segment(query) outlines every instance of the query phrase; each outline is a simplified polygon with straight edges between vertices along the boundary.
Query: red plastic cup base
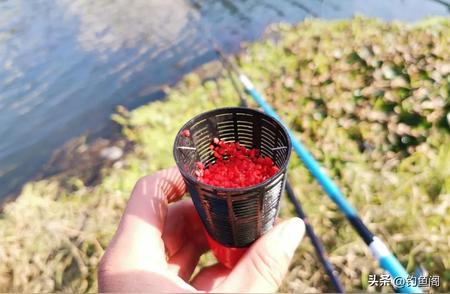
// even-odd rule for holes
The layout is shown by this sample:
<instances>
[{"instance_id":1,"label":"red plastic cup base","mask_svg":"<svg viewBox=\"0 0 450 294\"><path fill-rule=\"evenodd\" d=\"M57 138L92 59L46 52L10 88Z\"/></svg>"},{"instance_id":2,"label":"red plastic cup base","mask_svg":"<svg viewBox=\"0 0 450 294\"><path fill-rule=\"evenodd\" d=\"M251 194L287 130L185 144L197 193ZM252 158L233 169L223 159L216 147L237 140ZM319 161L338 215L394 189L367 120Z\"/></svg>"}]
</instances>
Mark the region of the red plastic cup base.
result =
<instances>
[{"instance_id":1,"label":"red plastic cup base","mask_svg":"<svg viewBox=\"0 0 450 294\"><path fill-rule=\"evenodd\" d=\"M212 238L204 228L204 233L207 239L208 244L214 255L220 263L229 268L233 268L240 259L244 253L248 250L248 247L244 248L227 247L219 243Z\"/></svg>"}]
</instances>

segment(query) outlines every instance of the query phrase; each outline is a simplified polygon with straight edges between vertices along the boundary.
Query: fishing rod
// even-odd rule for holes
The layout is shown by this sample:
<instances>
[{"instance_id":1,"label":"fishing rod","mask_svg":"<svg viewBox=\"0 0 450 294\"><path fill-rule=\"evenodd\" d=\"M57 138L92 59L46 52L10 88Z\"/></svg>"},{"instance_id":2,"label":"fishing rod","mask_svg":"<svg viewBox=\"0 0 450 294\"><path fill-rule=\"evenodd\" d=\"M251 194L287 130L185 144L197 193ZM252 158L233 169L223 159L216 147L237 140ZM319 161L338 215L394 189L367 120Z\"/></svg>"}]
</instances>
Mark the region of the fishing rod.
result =
<instances>
[{"instance_id":1,"label":"fishing rod","mask_svg":"<svg viewBox=\"0 0 450 294\"><path fill-rule=\"evenodd\" d=\"M305 225L305 229L315 250L317 256L320 262L324 268L326 273L329 277L334 287L338 293L344 293L345 291L340 281L335 272L334 266L329 260L326 255L325 250L320 240L317 236L304 211L289 182L290 181L286 181L286 187L285 187L288 197L293 204L295 208L297 215L304 221Z\"/></svg>"},{"instance_id":2,"label":"fishing rod","mask_svg":"<svg viewBox=\"0 0 450 294\"><path fill-rule=\"evenodd\" d=\"M372 254L382 268L389 273L395 286L395 281L399 279L406 283L409 274L382 240L373 234L362 221L357 212L342 193L338 187L333 181L322 169L320 165L303 145L290 128L283 122L281 118L267 102L254 86L250 79L246 75L242 73L234 63L230 62L215 43L209 31L204 28L199 21L195 21L204 33L203 35L208 39L214 50L235 74L243 86L245 90L264 111L266 113L279 121L287 130L295 152L309 171L318 182L331 200L335 203L369 248ZM404 287L393 287L397 291L407 293L422 293L421 289L417 287L407 285Z\"/></svg>"},{"instance_id":3,"label":"fishing rod","mask_svg":"<svg viewBox=\"0 0 450 294\"><path fill-rule=\"evenodd\" d=\"M344 289L335 271L333 264L329 260L326 255L324 248L320 240L317 236L305 213L288 180L287 179L285 189L289 199L292 203L298 216L304 221L306 233L310 239L320 263L321 263L324 268L326 273L330 279L337 293L344 293ZM229 78L240 100L240 105L244 107L248 107L247 99L245 98L235 80L230 68L226 62L226 58L220 49L214 44L214 49L223 67L226 71Z\"/></svg>"},{"instance_id":4,"label":"fishing rod","mask_svg":"<svg viewBox=\"0 0 450 294\"><path fill-rule=\"evenodd\" d=\"M369 247L374 257L379 263L380 267L389 273L395 285L396 281L403 283L404 287L394 287L397 291L405 293L422 293L421 288L405 285L409 275L405 269L389 249L383 241L372 233L363 222L355 209L348 201L333 181L322 169L320 165L303 145L290 128L283 122L281 118L257 90L251 81L245 74L241 73L238 67L233 63L228 60L219 48L215 48L216 53L222 55L221 59L228 64L231 69L238 77L245 90L262 109L269 115L278 120L281 124L285 126L291 139L294 150L305 166L318 182L329 197L338 207L343 213L363 240Z\"/></svg>"}]
</instances>

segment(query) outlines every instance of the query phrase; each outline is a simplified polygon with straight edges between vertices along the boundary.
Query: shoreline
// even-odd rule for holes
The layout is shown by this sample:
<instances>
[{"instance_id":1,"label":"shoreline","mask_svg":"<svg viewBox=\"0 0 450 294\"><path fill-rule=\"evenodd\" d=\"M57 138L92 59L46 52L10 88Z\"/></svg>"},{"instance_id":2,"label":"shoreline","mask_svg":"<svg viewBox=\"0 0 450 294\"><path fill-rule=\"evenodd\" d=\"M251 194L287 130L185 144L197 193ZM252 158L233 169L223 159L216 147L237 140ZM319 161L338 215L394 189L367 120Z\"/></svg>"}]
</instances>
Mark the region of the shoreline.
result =
<instances>
[{"instance_id":1,"label":"shoreline","mask_svg":"<svg viewBox=\"0 0 450 294\"><path fill-rule=\"evenodd\" d=\"M111 167L132 151L133 146L132 142L123 135L121 126L111 118L105 128L97 134L91 135L87 132L79 136L73 138L64 143L61 147L54 150L48 161L43 165L39 169L32 178L26 181L19 187L12 192L7 194L0 202L0 214L8 203L14 202L20 195L22 189L28 183L48 179L53 179L61 182L66 186L71 184L63 182L72 177L82 175L82 181L84 185L90 186L94 186L100 182L102 178L101 173L103 169L113 168ZM220 75L221 65L217 58L195 68L190 74L198 75L204 81L216 78ZM141 106L141 105L128 109L121 105L117 105L115 111L111 113L111 117L118 114L123 115ZM155 92L164 92L162 97L144 105L148 105L157 101L164 101L169 84L158 88ZM182 76L179 80L183 80Z\"/></svg>"}]
</instances>

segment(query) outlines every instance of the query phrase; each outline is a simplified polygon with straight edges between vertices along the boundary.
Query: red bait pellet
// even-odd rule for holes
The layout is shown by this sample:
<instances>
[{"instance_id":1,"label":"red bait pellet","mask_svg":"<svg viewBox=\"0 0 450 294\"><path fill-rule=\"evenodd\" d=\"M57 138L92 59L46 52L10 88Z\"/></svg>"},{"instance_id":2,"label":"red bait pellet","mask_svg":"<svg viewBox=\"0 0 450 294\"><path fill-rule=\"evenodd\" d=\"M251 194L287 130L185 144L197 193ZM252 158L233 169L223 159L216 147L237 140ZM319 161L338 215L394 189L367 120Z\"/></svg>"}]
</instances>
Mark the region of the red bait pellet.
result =
<instances>
[{"instance_id":1,"label":"red bait pellet","mask_svg":"<svg viewBox=\"0 0 450 294\"><path fill-rule=\"evenodd\" d=\"M186 129L182 131L181 135L185 137L190 137L190 131L187 129Z\"/></svg>"},{"instance_id":2,"label":"red bait pellet","mask_svg":"<svg viewBox=\"0 0 450 294\"><path fill-rule=\"evenodd\" d=\"M253 186L266 180L277 173L279 169L274 163L271 158L260 155L259 149L249 149L237 142L227 142L214 138L210 148L216 160L216 161L206 167L203 163L197 162L195 174L198 180L209 185L226 188L237 188Z\"/></svg>"}]
</instances>

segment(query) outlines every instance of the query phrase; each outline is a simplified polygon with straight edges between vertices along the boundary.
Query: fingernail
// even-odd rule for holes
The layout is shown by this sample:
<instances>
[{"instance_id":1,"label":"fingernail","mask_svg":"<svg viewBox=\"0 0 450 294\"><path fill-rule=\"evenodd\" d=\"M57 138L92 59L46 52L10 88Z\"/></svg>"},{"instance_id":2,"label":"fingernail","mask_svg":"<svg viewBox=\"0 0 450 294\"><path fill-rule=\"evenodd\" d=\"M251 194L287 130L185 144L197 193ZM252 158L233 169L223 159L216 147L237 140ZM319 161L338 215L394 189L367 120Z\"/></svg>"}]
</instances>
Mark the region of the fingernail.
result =
<instances>
[{"instance_id":1,"label":"fingernail","mask_svg":"<svg viewBox=\"0 0 450 294\"><path fill-rule=\"evenodd\" d=\"M304 224L302 220L298 217L294 217L284 223L281 232L281 245L286 254L291 258L294 254L303 237L305 228L304 229Z\"/></svg>"}]
</instances>

